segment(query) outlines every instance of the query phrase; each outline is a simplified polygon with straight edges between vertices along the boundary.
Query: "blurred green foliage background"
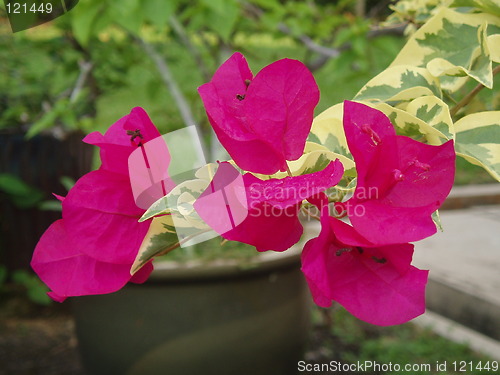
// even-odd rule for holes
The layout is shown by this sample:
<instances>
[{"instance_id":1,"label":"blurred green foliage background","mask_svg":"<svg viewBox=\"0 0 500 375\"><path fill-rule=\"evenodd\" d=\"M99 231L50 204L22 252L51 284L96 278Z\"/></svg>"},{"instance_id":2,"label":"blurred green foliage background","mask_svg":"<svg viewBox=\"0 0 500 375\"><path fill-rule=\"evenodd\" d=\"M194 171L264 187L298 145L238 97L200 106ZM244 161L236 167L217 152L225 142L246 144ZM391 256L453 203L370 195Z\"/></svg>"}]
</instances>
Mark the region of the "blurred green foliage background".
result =
<instances>
[{"instance_id":1,"label":"blurred green foliage background","mask_svg":"<svg viewBox=\"0 0 500 375\"><path fill-rule=\"evenodd\" d=\"M82 0L71 12L51 22L13 35L5 16L0 22L0 129L22 129L32 136L43 131L58 135L68 130L80 129L86 132L105 129L135 106L143 106L163 133L192 122L198 124L208 133L207 121L196 88L209 80L216 68L236 50L245 54L254 73L273 61L285 57L301 59L314 73L323 95L317 112L343 100L351 98L366 81L385 68L397 53L403 42L398 29L380 31L373 28L388 10L388 2L380 1L367 5L365 1L343 0L338 1L258 0L122 0Z\"/></svg>"}]
</instances>

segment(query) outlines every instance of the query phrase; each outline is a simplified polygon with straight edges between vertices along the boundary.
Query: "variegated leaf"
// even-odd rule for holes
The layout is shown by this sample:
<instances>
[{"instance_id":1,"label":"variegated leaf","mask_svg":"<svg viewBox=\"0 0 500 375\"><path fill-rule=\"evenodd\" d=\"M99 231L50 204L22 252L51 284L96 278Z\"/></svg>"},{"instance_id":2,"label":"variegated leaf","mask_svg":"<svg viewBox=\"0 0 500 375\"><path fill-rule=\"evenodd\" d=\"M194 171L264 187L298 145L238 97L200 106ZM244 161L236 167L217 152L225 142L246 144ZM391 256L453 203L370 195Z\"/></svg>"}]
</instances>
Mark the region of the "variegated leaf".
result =
<instances>
[{"instance_id":1,"label":"variegated leaf","mask_svg":"<svg viewBox=\"0 0 500 375\"><path fill-rule=\"evenodd\" d=\"M425 141L430 144L437 145L441 145L446 137L439 131L416 116L398 107L393 107L385 103L380 103L373 105L373 107L383 112L389 118L391 122L396 128L398 134L407 136L420 141L420 138L425 137Z\"/></svg>"},{"instance_id":2,"label":"variegated leaf","mask_svg":"<svg viewBox=\"0 0 500 375\"><path fill-rule=\"evenodd\" d=\"M179 241L173 222L172 218L169 214L165 216L159 217L153 219L146 235L141 245L135 260L131 268L131 275L135 273L148 262L160 254L177 247L179 243Z\"/></svg>"},{"instance_id":3,"label":"variegated leaf","mask_svg":"<svg viewBox=\"0 0 500 375\"><path fill-rule=\"evenodd\" d=\"M420 25L424 23L434 14L435 14L439 6L445 6L446 2L450 2L452 0L400 0L389 6L389 7L393 12L387 19L386 24L390 25L406 23L409 19L413 21L409 23L409 26L414 26L414 24Z\"/></svg>"},{"instance_id":4,"label":"variegated leaf","mask_svg":"<svg viewBox=\"0 0 500 375\"><path fill-rule=\"evenodd\" d=\"M300 158L294 161L288 161L289 169L293 176L297 176L306 174L310 174L322 170L332 161L339 159L343 165L345 172L355 167L353 160L350 159L345 156L330 151L326 147L314 142L306 142L304 153ZM254 174L261 179L265 179L274 178L281 179L288 176L287 172L278 172L269 176L268 175Z\"/></svg>"},{"instance_id":5,"label":"variegated leaf","mask_svg":"<svg viewBox=\"0 0 500 375\"><path fill-rule=\"evenodd\" d=\"M189 206L208 186L217 168L217 164L211 163L197 170L194 175L195 178L187 180L174 187L167 195L161 198L148 208L139 221L144 221L160 215L171 214L175 216L177 225L177 219L181 220L185 215L186 222L184 226L187 227L193 224L197 224L201 218L197 217L196 212L192 212Z\"/></svg>"},{"instance_id":6,"label":"variegated leaf","mask_svg":"<svg viewBox=\"0 0 500 375\"><path fill-rule=\"evenodd\" d=\"M467 116L455 122L456 140L455 146L457 154L463 157L472 163L481 166L487 171L496 179L500 182L500 111L491 111L475 113Z\"/></svg>"},{"instance_id":7,"label":"variegated leaf","mask_svg":"<svg viewBox=\"0 0 500 375\"><path fill-rule=\"evenodd\" d=\"M425 142L434 145L440 145L449 140L455 138L453 125L448 105L438 98L434 96L425 96L416 99L408 103L404 103L399 106L395 107L390 106L384 103L375 104L374 107L385 113L396 127L398 134L408 136L412 138L417 139L425 137Z\"/></svg>"},{"instance_id":8,"label":"variegated leaf","mask_svg":"<svg viewBox=\"0 0 500 375\"><path fill-rule=\"evenodd\" d=\"M500 63L500 34L497 34L493 35L489 35L487 38L487 42L488 48L490 55L490 57L493 62Z\"/></svg>"},{"instance_id":9,"label":"variegated leaf","mask_svg":"<svg viewBox=\"0 0 500 375\"><path fill-rule=\"evenodd\" d=\"M308 140L314 143L317 143L324 146L330 151L352 159L352 157L349 152L343 128L343 103L339 103L329 108L314 118L310 134Z\"/></svg>"},{"instance_id":10,"label":"variegated leaf","mask_svg":"<svg viewBox=\"0 0 500 375\"><path fill-rule=\"evenodd\" d=\"M439 212L437 209L432 215L432 219L436 226L438 230L439 230L442 232L444 231L443 228L440 217Z\"/></svg>"},{"instance_id":11,"label":"variegated leaf","mask_svg":"<svg viewBox=\"0 0 500 375\"><path fill-rule=\"evenodd\" d=\"M407 65L397 65L388 68L372 79L361 89L354 99L358 101L376 101L381 102L396 101L408 101L423 96L433 95L441 98L441 91L439 81L429 73L428 69Z\"/></svg>"},{"instance_id":12,"label":"variegated leaf","mask_svg":"<svg viewBox=\"0 0 500 375\"><path fill-rule=\"evenodd\" d=\"M452 7L473 7L479 9L483 11L500 17L500 2L497 0L453 0L449 6Z\"/></svg>"},{"instance_id":13,"label":"variegated leaf","mask_svg":"<svg viewBox=\"0 0 500 375\"><path fill-rule=\"evenodd\" d=\"M440 99L434 96L427 96L418 98L409 103L405 109L409 114L413 115L423 121L433 129L438 131L442 142L432 140L431 133L429 131L428 139L430 144L440 144L446 141L454 138L455 134L454 135L453 123L448 105Z\"/></svg>"},{"instance_id":14,"label":"variegated leaf","mask_svg":"<svg viewBox=\"0 0 500 375\"><path fill-rule=\"evenodd\" d=\"M410 38L391 65L392 67L409 64L421 67L427 67L434 76L441 76L441 86L446 90L455 91L465 83L463 76L467 75L488 87L492 88L492 69L487 37L500 33L500 18L490 14L469 14L445 8L435 15Z\"/></svg>"}]
</instances>

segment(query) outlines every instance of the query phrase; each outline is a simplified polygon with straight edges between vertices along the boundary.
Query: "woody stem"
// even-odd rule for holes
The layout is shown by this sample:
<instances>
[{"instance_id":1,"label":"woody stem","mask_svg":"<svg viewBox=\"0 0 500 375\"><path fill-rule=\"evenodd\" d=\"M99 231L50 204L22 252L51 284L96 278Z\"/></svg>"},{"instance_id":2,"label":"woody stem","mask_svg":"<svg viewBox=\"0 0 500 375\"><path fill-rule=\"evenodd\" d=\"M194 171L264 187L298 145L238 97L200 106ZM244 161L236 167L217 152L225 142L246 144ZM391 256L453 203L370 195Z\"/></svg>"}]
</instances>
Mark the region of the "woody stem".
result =
<instances>
[{"instance_id":1,"label":"woody stem","mask_svg":"<svg viewBox=\"0 0 500 375\"><path fill-rule=\"evenodd\" d=\"M479 84L453 107L450 111L450 113L452 117L456 115L460 109L468 105L471 101L485 86L483 84ZM493 69L493 76L499 73L500 71L500 64Z\"/></svg>"}]
</instances>

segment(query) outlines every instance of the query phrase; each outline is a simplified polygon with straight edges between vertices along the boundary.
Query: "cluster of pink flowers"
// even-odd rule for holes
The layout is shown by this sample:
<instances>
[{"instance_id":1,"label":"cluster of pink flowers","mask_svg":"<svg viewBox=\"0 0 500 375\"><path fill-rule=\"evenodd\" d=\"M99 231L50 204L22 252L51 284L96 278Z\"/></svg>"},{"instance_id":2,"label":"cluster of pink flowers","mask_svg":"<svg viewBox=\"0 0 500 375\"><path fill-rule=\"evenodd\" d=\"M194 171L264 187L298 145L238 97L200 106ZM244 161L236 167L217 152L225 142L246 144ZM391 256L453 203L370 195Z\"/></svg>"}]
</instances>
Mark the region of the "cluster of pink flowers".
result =
<instances>
[{"instance_id":1,"label":"cluster of pink flowers","mask_svg":"<svg viewBox=\"0 0 500 375\"><path fill-rule=\"evenodd\" d=\"M212 80L199 88L209 120L217 136L237 166L247 172L242 174L228 162L221 162L211 184L217 190L223 189L236 176L241 177L246 191L248 213L242 222L229 230L220 230L221 237L254 245L258 251L284 251L299 241L304 231L298 216L305 199L320 211L321 233L306 243L302 255L302 269L316 304L327 307L335 300L357 317L373 324L388 325L404 323L425 311L425 288L428 272L411 266L414 242L435 234L436 228L431 216L441 205L451 189L454 177L455 154L452 140L440 146L431 146L396 134L394 127L383 113L361 103L345 101L343 124L348 146L356 165L357 183L353 196L345 202L330 203L324 191L338 184L345 171L339 159L330 162L323 170L305 175L260 179L252 173L270 175L280 171L289 171L287 161L296 160L302 155L312 123L314 109L319 100L319 90L312 75L303 64L295 60L284 59L267 66L254 77L242 55L237 52L219 68ZM33 268L52 290L53 298L61 300L68 296L114 292L130 281L144 281L152 270L150 263L131 279L129 269L150 224L136 222L144 211L135 205L127 169L127 158L140 142L146 142L160 135L140 108L135 110L111 127L106 134L92 133L84 141L101 147L102 168L81 178L63 201L63 219L53 224L40 240L33 258ZM218 227L213 207L201 199L194 206L202 219L216 231ZM141 139L132 141L127 131L140 130ZM344 218L329 215L332 207L338 212L346 213ZM200 198L214 194L214 189L203 192Z\"/></svg>"}]
</instances>

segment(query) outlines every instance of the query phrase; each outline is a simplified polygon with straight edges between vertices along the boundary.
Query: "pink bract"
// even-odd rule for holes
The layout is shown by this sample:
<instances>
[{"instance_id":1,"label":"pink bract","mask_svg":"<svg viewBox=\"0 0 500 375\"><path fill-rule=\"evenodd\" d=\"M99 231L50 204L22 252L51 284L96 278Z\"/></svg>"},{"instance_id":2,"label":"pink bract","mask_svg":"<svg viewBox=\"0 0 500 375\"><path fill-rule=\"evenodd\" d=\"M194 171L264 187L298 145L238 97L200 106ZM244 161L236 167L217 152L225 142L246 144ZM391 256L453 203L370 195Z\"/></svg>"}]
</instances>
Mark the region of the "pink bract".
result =
<instances>
[{"instance_id":1,"label":"pink bract","mask_svg":"<svg viewBox=\"0 0 500 375\"><path fill-rule=\"evenodd\" d=\"M301 156L312 124L314 109L319 100L319 91L313 76L300 61L288 59L280 60L262 69L254 78L243 55L236 52L217 70L211 81L201 86L198 90L203 101L210 122L219 140L239 167L247 171L266 174L273 174L279 170L286 171L286 160L296 160Z\"/></svg>"},{"instance_id":2,"label":"pink bract","mask_svg":"<svg viewBox=\"0 0 500 375\"><path fill-rule=\"evenodd\" d=\"M422 314L425 310L425 288L428 272L416 268L410 265L414 246L408 243L383 246L374 246L356 232L347 224L328 215L328 206L324 205L322 212L322 229L319 237L309 241L304 248L302 255L302 268L315 302L320 306L329 307L333 301L337 301L356 317L370 323L384 326L404 323ZM352 242L342 242L334 235L338 232L344 232L344 237L349 238Z\"/></svg>"},{"instance_id":3,"label":"pink bract","mask_svg":"<svg viewBox=\"0 0 500 375\"><path fill-rule=\"evenodd\" d=\"M100 147L100 156L102 164L100 169L120 174L129 177L128 166L128 159L130 155L136 148L137 143L142 139L138 137L132 144L130 135L127 135L127 131L135 131L139 130L145 142L149 141L161 136L156 128L143 108L137 106L131 110L130 114L121 118L108 129L104 135L98 132L91 133L84 138L84 142Z\"/></svg>"},{"instance_id":4,"label":"pink bract","mask_svg":"<svg viewBox=\"0 0 500 375\"><path fill-rule=\"evenodd\" d=\"M59 302L70 296L110 293L122 288L128 281L144 282L153 269L149 263L138 275L130 276L130 269L142 241L149 227L149 222L137 223L144 211L135 205L128 173L128 157L138 146L138 142L146 142L160 135L142 108L134 108L131 113L118 121L103 135L94 132L85 137L86 142L97 145L101 148L102 165L99 170L88 173L79 180L62 201L63 219L53 223L43 235L36 247L31 264L33 269L52 291L49 295ZM133 142L127 130L142 135Z\"/></svg>"},{"instance_id":5,"label":"pink bract","mask_svg":"<svg viewBox=\"0 0 500 375\"><path fill-rule=\"evenodd\" d=\"M452 140L440 146L427 145L404 136L398 136L388 118L381 112L363 104L344 101L344 128L348 145L356 163L356 168L358 177L356 189L352 198L343 204L337 206L344 209L355 229L364 237L373 243L379 245L417 241L436 233L436 227L430 215L439 208L449 193L453 184L455 171L455 153Z\"/></svg>"},{"instance_id":6,"label":"pink bract","mask_svg":"<svg viewBox=\"0 0 500 375\"><path fill-rule=\"evenodd\" d=\"M243 174L243 181L246 194L248 213L246 217L240 224L229 230L218 233L224 238L249 244L255 246L258 251L272 250L277 251L284 251L297 242L302 234L303 230L298 218L298 213L302 201L309 198L338 183L343 174L343 167L339 160L335 160L321 171L306 175L276 179L262 180L249 173ZM218 207L208 199L200 199L193 205L200 216L210 226L216 229L219 225L213 225L212 220L221 215L213 215L214 210L223 214L227 207ZM225 180L227 175L237 172L229 163L222 163L226 168L219 168L214 177L214 184L221 189L226 185L220 182ZM212 192L207 189L199 198L204 197Z\"/></svg>"},{"instance_id":7,"label":"pink bract","mask_svg":"<svg viewBox=\"0 0 500 375\"><path fill-rule=\"evenodd\" d=\"M130 264L121 264L101 262L89 256L84 252L85 248L78 241L75 237L68 233L64 225L64 220L58 220L51 225L41 238L36 248L31 265L38 275L50 288L49 296L56 301L63 302L67 297L74 296L110 293L119 290L129 281L141 283L145 281L154 267L149 263L131 278L130 271Z\"/></svg>"}]
</instances>

